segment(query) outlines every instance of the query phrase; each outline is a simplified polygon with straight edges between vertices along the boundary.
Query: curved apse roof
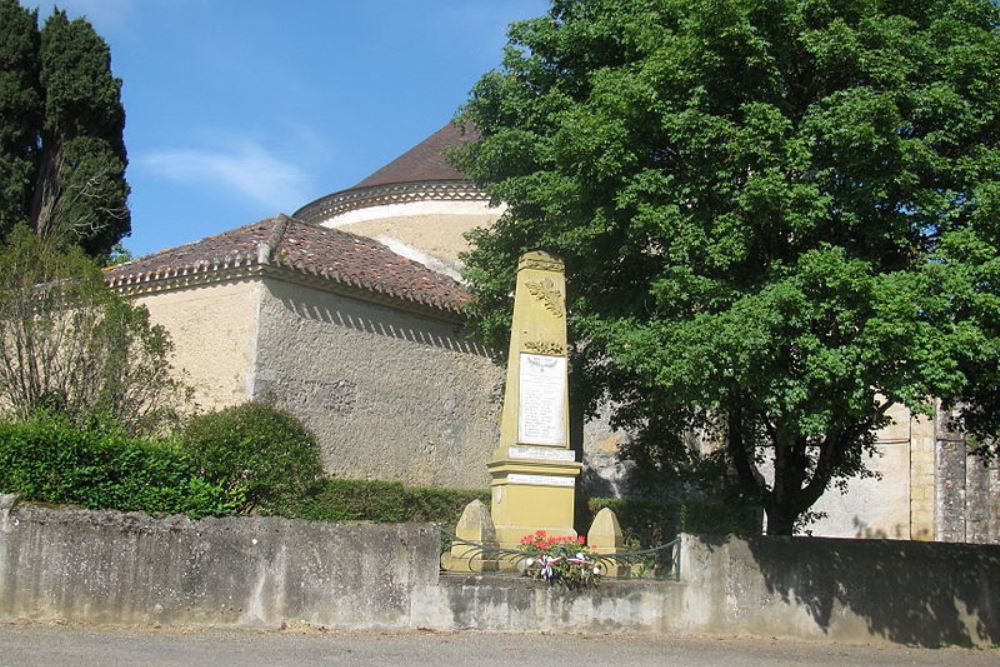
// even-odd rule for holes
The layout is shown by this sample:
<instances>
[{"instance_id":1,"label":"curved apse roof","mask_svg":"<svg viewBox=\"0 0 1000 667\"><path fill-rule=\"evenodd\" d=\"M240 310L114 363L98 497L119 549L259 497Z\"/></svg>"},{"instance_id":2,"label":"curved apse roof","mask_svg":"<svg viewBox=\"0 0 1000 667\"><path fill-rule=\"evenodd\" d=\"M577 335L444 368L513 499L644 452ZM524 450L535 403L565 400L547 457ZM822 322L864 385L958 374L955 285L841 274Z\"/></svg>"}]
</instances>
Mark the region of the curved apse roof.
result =
<instances>
[{"instance_id":1,"label":"curved apse roof","mask_svg":"<svg viewBox=\"0 0 1000 667\"><path fill-rule=\"evenodd\" d=\"M465 174L449 164L443 154L445 149L479 139L478 134L471 129L463 134L461 129L450 123L399 157L376 171L355 185L351 189L399 183L435 180L466 180Z\"/></svg>"},{"instance_id":2,"label":"curved apse roof","mask_svg":"<svg viewBox=\"0 0 1000 667\"><path fill-rule=\"evenodd\" d=\"M293 214L294 218L311 222L322 222L346 211L389 203L401 203L426 199L449 200L485 200L485 195L468 181L463 173L448 163L443 153L448 148L479 139L478 131L471 127L464 129L449 123L399 157L376 171L350 188L327 195L305 205Z\"/></svg>"}]
</instances>

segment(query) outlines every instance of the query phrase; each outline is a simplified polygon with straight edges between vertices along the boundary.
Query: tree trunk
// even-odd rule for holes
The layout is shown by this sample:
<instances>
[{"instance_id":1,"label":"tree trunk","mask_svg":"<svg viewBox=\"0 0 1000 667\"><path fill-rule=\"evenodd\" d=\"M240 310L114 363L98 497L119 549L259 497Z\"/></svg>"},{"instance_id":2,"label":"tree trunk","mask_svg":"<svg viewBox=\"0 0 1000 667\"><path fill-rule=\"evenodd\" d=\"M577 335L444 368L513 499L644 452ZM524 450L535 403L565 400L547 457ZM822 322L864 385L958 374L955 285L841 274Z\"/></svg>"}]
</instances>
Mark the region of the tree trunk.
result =
<instances>
[{"instance_id":1,"label":"tree trunk","mask_svg":"<svg viewBox=\"0 0 1000 667\"><path fill-rule=\"evenodd\" d=\"M765 507L765 511L767 518L767 535L775 535L790 536L794 534L794 524L800 513L790 509L791 508L771 506L772 507Z\"/></svg>"},{"instance_id":2,"label":"tree trunk","mask_svg":"<svg viewBox=\"0 0 1000 667\"><path fill-rule=\"evenodd\" d=\"M55 216L57 204L61 194L60 190L59 179L62 157L61 140L54 139L45 143L40 156L37 175L33 193L29 217L29 224L39 238L49 238L55 234ZM56 148L50 147L56 143Z\"/></svg>"}]
</instances>

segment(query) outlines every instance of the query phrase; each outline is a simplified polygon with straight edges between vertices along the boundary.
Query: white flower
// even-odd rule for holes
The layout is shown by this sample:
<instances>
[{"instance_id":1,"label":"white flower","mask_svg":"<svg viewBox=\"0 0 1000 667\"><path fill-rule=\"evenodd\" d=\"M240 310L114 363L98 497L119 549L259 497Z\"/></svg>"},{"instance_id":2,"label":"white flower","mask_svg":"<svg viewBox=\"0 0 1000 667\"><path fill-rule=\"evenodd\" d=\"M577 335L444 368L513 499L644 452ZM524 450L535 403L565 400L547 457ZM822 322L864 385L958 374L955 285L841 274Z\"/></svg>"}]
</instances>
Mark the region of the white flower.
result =
<instances>
[{"instance_id":1,"label":"white flower","mask_svg":"<svg viewBox=\"0 0 1000 667\"><path fill-rule=\"evenodd\" d=\"M593 573L596 575L600 575L601 571L599 566L595 566L593 569Z\"/></svg>"},{"instance_id":2,"label":"white flower","mask_svg":"<svg viewBox=\"0 0 1000 667\"><path fill-rule=\"evenodd\" d=\"M534 559L532 558L528 558L526 561L526 566L530 567L531 566L534 564Z\"/></svg>"}]
</instances>

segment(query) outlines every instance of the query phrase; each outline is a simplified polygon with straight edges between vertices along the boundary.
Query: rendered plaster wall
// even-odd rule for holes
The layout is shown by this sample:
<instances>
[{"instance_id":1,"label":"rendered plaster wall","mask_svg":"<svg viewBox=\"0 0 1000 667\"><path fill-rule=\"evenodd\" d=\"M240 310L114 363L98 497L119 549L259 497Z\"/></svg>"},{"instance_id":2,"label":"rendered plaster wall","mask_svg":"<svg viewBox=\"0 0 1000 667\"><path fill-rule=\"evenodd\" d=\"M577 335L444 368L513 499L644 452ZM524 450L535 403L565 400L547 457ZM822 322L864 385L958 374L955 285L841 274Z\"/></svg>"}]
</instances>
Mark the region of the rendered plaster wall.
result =
<instances>
[{"instance_id":1,"label":"rendered plaster wall","mask_svg":"<svg viewBox=\"0 0 1000 667\"><path fill-rule=\"evenodd\" d=\"M488 480L485 464L497 441L500 370L481 348L469 341L457 325L310 288L279 281L264 280L253 395L269 396L304 420L320 439L326 471L338 477L393 480L415 485L433 485L460 488L485 488Z\"/></svg>"},{"instance_id":2,"label":"rendered plaster wall","mask_svg":"<svg viewBox=\"0 0 1000 667\"><path fill-rule=\"evenodd\" d=\"M575 590L521 577L481 575L477 576L443 575L435 586L415 587L412 617L417 626L447 631L474 630L502 632L602 633L647 633L678 634L683 628L685 585L673 581L606 580L589 589Z\"/></svg>"},{"instance_id":3,"label":"rendered plaster wall","mask_svg":"<svg viewBox=\"0 0 1000 667\"><path fill-rule=\"evenodd\" d=\"M911 475L911 436L912 426L910 412L904 406L895 406L890 411L893 422L878 433L875 456L865 457L865 465L877 476L864 478L855 477L847 481L846 493L835 487L830 487L812 509L824 515L806 527L814 536L904 539L911 539L911 497L913 482ZM927 492L928 503L933 501L933 469L929 480L919 479L930 484Z\"/></svg>"},{"instance_id":4,"label":"rendered plaster wall","mask_svg":"<svg viewBox=\"0 0 1000 667\"><path fill-rule=\"evenodd\" d=\"M12 507L13 496L0 496L0 619L62 620L132 624L224 624L277 626L287 621L337 628L402 629L410 627L410 603L414 587L434 585L438 577L438 530L430 524L382 525L340 525L267 518L239 517L193 521L182 517L155 519L143 514L50 509L27 506Z\"/></svg>"},{"instance_id":5,"label":"rendered plaster wall","mask_svg":"<svg viewBox=\"0 0 1000 667\"><path fill-rule=\"evenodd\" d=\"M486 201L425 201L369 207L347 212L323 222L324 226L333 227L379 240L398 253L425 264L437 270L447 269L448 273L455 273L459 265L458 254L468 249L468 244L463 237L464 233L474 228L492 226L503 212L503 207L490 207Z\"/></svg>"},{"instance_id":6,"label":"rendered plaster wall","mask_svg":"<svg viewBox=\"0 0 1000 667\"><path fill-rule=\"evenodd\" d=\"M995 462L988 465L968 451L963 435L950 430L950 415L939 411L936 418L911 414L904 406L895 406L890 413L894 421L878 434L878 454L865 462L880 477L849 480L846 495L831 487L812 509L827 514L807 527L814 536L880 538L989 544L1000 544L1000 466Z\"/></svg>"},{"instance_id":7,"label":"rendered plaster wall","mask_svg":"<svg viewBox=\"0 0 1000 667\"><path fill-rule=\"evenodd\" d=\"M846 493L835 487L831 486L814 506L812 510L826 515L805 527L812 535L830 537L910 539L910 513L909 502L910 486L908 442L890 442L877 445L875 456L865 461L869 469L881 477L853 478L847 482Z\"/></svg>"},{"instance_id":8,"label":"rendered plaster wall","mask_svg":"<svg viewBox=\"0 0 1000 667\"><path fill-rule=\"evenodd\" d=\"M195 390L195 400L200 408L208 410L223 408L244 402L249 397L250 373L253 366L258 305L261 289L259 279L191 287L180 290L160 292L136 298L134 303L147 306L152 322L165 326L174 345L172 362L180 378Z\"/></svg>"}]
</instances>

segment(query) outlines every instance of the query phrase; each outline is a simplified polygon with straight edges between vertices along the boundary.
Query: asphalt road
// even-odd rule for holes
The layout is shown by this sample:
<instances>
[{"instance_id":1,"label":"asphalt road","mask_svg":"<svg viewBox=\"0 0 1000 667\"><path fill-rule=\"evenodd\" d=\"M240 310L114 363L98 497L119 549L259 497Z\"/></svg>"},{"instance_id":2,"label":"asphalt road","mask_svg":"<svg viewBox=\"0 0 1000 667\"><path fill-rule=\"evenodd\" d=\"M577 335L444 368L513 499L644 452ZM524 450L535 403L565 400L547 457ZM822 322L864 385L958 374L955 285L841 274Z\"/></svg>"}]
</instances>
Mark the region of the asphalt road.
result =
<instances>
[{"instance_id":1,"label":"asphalt road","mask_svg":"<svg viewBox=\"0 0 1000 667\"><path fill-rule=\"evenodd\" d=\"M983 650L876 647L735 638L654 638L634 636L556 635L516 635L477 633L352 633L288 630L284 631L124 628L0 622L0 667L44 666L53 667L64 665L109 667L119 665L214 667L345 665L371 666L448 665L479 665L567 667L667 665L671 667L789 665L817 667L943 665L951 667L1000 666L1000 649Z\"/></svg>"}]
</instances>

